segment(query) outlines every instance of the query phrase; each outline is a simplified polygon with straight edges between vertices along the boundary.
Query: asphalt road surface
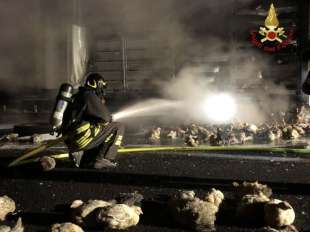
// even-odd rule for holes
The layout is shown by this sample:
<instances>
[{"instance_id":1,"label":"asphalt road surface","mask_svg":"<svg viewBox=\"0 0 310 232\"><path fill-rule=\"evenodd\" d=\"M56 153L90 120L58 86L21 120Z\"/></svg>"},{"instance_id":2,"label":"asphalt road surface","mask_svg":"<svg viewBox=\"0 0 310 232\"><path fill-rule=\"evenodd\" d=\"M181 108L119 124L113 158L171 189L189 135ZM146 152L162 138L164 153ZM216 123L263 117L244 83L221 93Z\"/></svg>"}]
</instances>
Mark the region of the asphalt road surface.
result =
<instances>
[{"instance_id":1,"label":"asphalt road surface","mask_svg":"<svg viewBox=\"0 0 310 232\"><path fill-rule=\"evenodd\" d=\"M118 159L118 165L115 169L95 170L84 170L69 168L67 162L59 162L56 169L50 172L44 173L40 171L36 164L7 170L4 165L8 162L7 158L17 153L12 150L0 150L1 159L0 180L0 195L10 195L17 203L18 214L9 218L9 221L21 215L26 225L26 231L37 232L48 231L49 225L59 222L69 221L68 206L74 199L113 199L120 193L138 191L145 196L142 207L144 213L138 226L128 231L188 231L170 222L166 206L167 199L175 192L180 189L192 189L201 195L213 187L224 191L227 205L232 197L232 182L246 180L253 181L257 180L270 185L273 189L274 197L289 201L296 211L296 227L302 231L310 231L310 161L307 157L303 157L286 154L281 155L263 154L217 154L162 152L151 153L121 154ZM224 213L219 216L217 223L217 231L256 231L255 224L251 227L238 224ZM103 230L96 228L87 228L86 231L93 232Z\"/></svg>"}]
</instances>

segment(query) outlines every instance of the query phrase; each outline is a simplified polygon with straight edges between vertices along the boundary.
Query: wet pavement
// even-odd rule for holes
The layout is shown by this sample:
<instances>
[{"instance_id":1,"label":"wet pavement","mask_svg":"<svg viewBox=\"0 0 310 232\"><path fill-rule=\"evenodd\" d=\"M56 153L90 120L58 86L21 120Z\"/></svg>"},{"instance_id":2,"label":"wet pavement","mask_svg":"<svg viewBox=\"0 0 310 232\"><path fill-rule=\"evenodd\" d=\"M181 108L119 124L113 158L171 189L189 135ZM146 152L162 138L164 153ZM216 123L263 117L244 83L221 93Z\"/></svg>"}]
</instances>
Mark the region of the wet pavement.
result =
<instances>
[{"instance_id":1,"label":"wet pavement","mask_svg":"<svg viewBox=\"0 0 310 232\"><path fill-rule=\"evenodd\" d=\"M289 201L296 211L296 227L302 231L310 231L310 161L306 155L258 153L245 154L235 153L230 154L186 152L151 152L119 155L117 168L102 170L84 170L69 168L68 162L58 162L57 168L51 172L45 173L41 172L36 164L7 170L4 165L9 161L6 157L19 155L21 150L3 149L0 152L1 161L0 178L0 195L6 194L17 201L17 207L27 226L27 231L46 231L49 225L56 222L62 222L68 220L67 208L69 203L76 199L112 199L122 192L140 191L145 197L143 205L144 214L138 227L130 229L129 231L187 231L176 226L169 220L166 205L167 198L179 189L193 189L201 194L213 187L223 190L228 200L232 194L232 181L253 181L257 180L270 185L274 191L274 197ZM218 221L217 231L255 231L255 228L249 228L238 225L232 221L228 221L224 218ZM85 231L103 231L93 228L89 228Z\"/></svg>"}]
</instances>

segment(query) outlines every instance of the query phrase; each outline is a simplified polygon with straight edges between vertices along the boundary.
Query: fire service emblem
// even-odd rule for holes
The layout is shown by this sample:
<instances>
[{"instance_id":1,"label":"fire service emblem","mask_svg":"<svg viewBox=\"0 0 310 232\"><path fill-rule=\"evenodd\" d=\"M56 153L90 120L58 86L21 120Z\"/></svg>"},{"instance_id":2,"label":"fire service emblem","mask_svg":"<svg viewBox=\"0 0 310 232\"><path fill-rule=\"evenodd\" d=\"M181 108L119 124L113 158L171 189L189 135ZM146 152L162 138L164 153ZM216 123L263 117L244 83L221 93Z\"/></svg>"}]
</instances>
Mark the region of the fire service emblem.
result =
<instances>
[{"instance_id":1,"label":"fire service emblem","mask_svg":"<svg viewBox=\"0 0 310 232\"><path fill-rule=\"evenodd\" d=\"M280 23L277 16L276 10L273 4L271 4L268 14L267 18L265 20L265 26L259 28L259 31L255 30L251 30L251 41L253 45L262 49L267 52L276 52L290 45L293 39L293 31L294 30L290 29L286 32L284 28L279 26L281 24Z\"/></svg>"}]
</instances>

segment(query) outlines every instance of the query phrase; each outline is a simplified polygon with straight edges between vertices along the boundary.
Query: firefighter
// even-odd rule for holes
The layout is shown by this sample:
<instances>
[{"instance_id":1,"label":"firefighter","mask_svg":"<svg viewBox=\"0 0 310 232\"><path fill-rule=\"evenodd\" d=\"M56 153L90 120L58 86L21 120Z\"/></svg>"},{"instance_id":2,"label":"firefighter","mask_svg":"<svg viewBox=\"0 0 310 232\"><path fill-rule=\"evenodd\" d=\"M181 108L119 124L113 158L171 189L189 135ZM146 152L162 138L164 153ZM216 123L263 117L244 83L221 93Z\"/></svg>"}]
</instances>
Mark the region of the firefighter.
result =
<instances>
[{"instance_id":1,"label":"firefighter","mask_svg":"<svg viewBox=\"0 0 310 232\"><path fill-rule=\"evenodd\" d=\"M112 116L106 106L104 97L107 84L102 76L97 73L90 73L86 78L85 85L79 88L78 92L72 96L72 100L64 112L61 133L66 137L65 144L68 145L70 158L74 161L75 166L83 168L94 168L98 169L106 167L112 167L116 166L115 159L123 138L124 130L124 126L117 122L113 122Z\"/></svg>"}]
</instances>

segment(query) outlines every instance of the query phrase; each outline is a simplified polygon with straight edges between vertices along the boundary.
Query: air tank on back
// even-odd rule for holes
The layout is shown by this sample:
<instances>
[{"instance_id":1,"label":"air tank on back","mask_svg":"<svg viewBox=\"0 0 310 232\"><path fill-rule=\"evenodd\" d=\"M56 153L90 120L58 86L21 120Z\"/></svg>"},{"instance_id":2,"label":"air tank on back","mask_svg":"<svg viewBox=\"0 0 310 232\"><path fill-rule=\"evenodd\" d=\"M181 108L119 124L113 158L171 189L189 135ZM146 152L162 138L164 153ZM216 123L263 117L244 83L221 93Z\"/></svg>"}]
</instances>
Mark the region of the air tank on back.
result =
<instances>
[{"instance_id":1,"label":"air tank on back","mask_svg":"<svg viewBox=\"0 0 310 232\"><path fill-rule=\"evenodd\" d=\"M51 116L50 122L51 126L52 124L53 132L57 132L61 128L63 120L64 113L66 109L72 100L73 90L73 86L67 83L63 83L65 84L62 84L59 90L54 108L54 109Z\"/></svg>"}]
</instances>

